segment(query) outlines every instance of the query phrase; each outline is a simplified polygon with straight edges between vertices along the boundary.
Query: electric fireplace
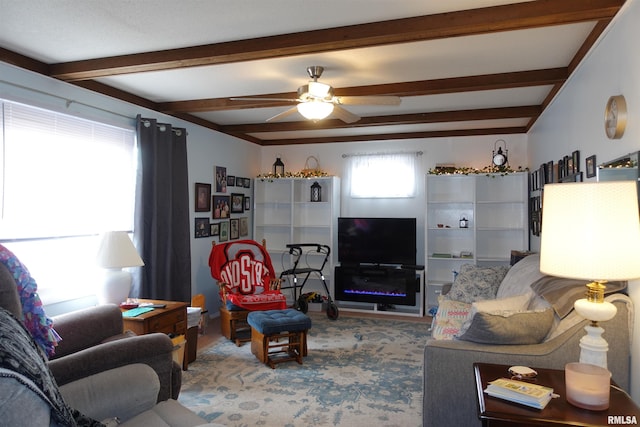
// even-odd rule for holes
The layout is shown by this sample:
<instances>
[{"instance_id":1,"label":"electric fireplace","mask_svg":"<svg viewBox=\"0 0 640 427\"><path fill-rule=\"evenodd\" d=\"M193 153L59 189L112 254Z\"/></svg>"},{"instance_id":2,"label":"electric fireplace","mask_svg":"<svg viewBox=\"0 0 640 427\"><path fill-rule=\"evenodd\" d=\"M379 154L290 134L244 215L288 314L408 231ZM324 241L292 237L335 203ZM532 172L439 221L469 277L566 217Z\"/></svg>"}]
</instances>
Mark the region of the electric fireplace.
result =
<instances>
[{"instance_id":1,"label":"electric fireplace","mask_svg":"<svg viewBox=\"0 0 640 427\"><path fill-rule=\"evenodd\" d=\"M339 217L338 222L338 260L341 265L335 268L335 300L343 301L374 303L385 305L399 305L414 306L416 302L416 294L420 288L420 279L416 277L416 218L408 218Z\"/></svg>"}]
</instances>

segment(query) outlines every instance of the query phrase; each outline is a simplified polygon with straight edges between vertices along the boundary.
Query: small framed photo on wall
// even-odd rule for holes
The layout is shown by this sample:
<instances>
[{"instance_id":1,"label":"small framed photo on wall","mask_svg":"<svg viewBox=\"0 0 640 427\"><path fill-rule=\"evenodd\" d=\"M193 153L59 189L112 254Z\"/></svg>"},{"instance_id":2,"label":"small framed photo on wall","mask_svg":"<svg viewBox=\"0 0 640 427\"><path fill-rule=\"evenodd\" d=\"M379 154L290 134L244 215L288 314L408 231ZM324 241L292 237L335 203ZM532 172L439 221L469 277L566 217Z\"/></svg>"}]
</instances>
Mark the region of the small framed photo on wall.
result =
<instances>
[{"instance_id":1,"label":"small framed photo on wall","mask_svg":"<svg viewBox=\"0 0 640 427\"><path fill-rule=\"evenodd\" d=\"M248 218L246 217L243 217L239 218L239 233L240 237L243 237L248 236L249 232L248 227Z\"/></svg>"},{"instance_id":2,"label":"small framed photo on wall","mask_svg":"<svg viewBox=\"0 0 640 427\"><path fill-rule=\"evenodd\" d=\"M195 183L195 212L209 212L211 209L211 184L201 183Z\"/></svg>"},{"instance_id":3,"label":"small framed photo on wall","mask_svg":"<svg viewBox=\"0 0 640 427\"><path fill-rule=\"evenodd\" d=\"M229 221L223 221L219 223L220 227L219 236L219 242L224 242L229 240Z\"/></svg>"},{"instance_id":4,"label":"small framed photo on wall","mask_svg":"<svg viewBox=\"0 0 640 427\"><path fill-rule=\"evenodd\" d=\"M229 218L230 214L230 196L226 195L225 196L219 195L213 195L212 217L215 219Z\"/></svg>"},{"instance_id":5,"label":"small framed photo on wall","mask_svg":"<svg viewBox=\"0 0 640 427\"><path fill-rule=\"evenodd\" d=\"M209 218L195 218L195 230L194 237L197 238L209 237L210 233L210 229Z\"/></svg>"},{"instance_id":6,"label":"small framed photo on wall","mask_svg":"<svg viewBox=\"0 0 640 427\"><path fill-rule=\"evenodd\" d=\"M227 193L227 176L226 167L219 166L215 166L214 171L215 188L216 192L221 193Z\"/></svg>"},{"instance_id":7,"label":"small framed photo on wall","mask_svg":"<svg viewBox=\"0 0 640 427\"><path fill-rule=\"evenodd\" d=\"M232 193L231 196L231 213L243 213L244 211L244 195L239 193Z\"/></svg>"},{"instance_id":8,"label":"small framed photo on wall","mask_svg":"<svg viewBox=\"0 0 640 427\"><path fill-rule=\"evenodd\" d=\"M591 155L593 156L590 156L585 159L586 173L586 177L588 178L595 177L596 175L596 155Z\"/></svg>"},{"instance_id":9,"label":"small framed photo on wall","mask_svg":"<svg viewBox=\"0 0 640 427\"><path fill-rule=\"evenodd\" d=\"M237 218L233 218L229 220L230 225L229 238L232 240L240 238L239 237L239 219Z\"/></svg>"}]
</instances>

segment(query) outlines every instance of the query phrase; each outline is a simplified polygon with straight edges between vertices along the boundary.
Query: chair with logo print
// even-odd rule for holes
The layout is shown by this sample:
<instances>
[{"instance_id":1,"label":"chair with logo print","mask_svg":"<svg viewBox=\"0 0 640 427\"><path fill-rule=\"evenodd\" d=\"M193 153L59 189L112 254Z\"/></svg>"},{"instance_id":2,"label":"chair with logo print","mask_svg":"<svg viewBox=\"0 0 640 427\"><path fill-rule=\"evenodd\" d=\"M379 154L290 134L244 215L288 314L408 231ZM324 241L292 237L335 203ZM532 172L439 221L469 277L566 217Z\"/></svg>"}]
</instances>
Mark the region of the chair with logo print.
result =
<instances>
[{"instance_id":1,"label":"chair with logo print","mask_svg":"<svg viewBox=\"0 0 640 427\"><path fill-rule=\"evenodd\" d=\"M250 333L251 329L247 322L248 313L252 311L281 310L286 308L286 296L280 292L280 280L276 276L264 240L262 245L252 240L237 240L218 244L214 242L209 258L209 264L213 278L218 282L222 304L220 308L221 328L222 335L231 340L235 341L239 347L242 342L251 340Z\"/></svg>"}]
</instances>

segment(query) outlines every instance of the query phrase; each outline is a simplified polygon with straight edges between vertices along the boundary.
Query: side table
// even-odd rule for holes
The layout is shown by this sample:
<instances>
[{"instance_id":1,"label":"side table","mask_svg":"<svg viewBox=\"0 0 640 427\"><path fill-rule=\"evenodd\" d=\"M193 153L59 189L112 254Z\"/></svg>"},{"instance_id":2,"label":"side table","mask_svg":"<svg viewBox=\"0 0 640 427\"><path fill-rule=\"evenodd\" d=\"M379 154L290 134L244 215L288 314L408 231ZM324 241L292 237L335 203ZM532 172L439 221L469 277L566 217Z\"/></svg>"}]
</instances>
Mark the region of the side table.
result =
<instances>
[{"instance_id":1,"label":"side table","mask_svg":"<svg viewBox=\"0 0 640 427\"><path fill-rule=\"evenodd\" d=\"M187 341L185 345L185 356L183 359L183 370L187 370L188 366L188 358L186 356L189 345L187 338L187 309L188 303L184 302L143 299L139 299L138 303L148 303L164 305L164 308L155 308L151 311L132 317L123 318L124 328L130 330L138 335L142 335L152 333L159 333L179 335L183 335ZM123 312L127 310L122 309Z\"/></svg>"},{"instance_id":2,"label":"side table","mask_svg":"<svg viewBox=\"0 0 640 427\"><path fill-rule=\"evenodd\" d=\"M600 411L592 411L576 407L567 402L566 397L564 370L545 369L533 367L538 373L535 383L551 387L560 397L552 399L543 410L538 410L487 395L483 392L489 382L502 377L509 378L508 365L503 365L475 363L474 368L476 387L479 409L479 417L482 421L483 426L490 427L515 425L520 426L562 425L592 427L616 424L628 424L635 419L636 423L640 423L640 409L630 398L627 394L611 386L610 401L610 406L608 410Z\"/></svg>"}]
</instances>

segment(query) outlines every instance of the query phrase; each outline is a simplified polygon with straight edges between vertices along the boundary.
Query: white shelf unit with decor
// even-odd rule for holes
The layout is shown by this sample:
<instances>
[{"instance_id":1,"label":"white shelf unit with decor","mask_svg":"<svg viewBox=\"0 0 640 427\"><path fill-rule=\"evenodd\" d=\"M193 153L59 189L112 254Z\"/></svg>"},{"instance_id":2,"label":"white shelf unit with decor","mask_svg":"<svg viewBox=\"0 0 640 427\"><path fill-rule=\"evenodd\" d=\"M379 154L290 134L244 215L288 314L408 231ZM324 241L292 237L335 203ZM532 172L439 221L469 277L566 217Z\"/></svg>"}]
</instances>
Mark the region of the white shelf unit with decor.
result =
<instances>
[{"instance_id":1,"label":"white shelf unit with decor","mask_svg":"<svg viewBox=\"0 0 640 427\"><path fill-rule=\"evenodd\" d=\"M461 265L467 263L479 265L509 265L512 250L525 251L529 249L528 219L528 174L523 172L505 174L427 175L427 206L425 230L425 249L427 284L427 306L431 308L438 305L437 299L443 287L454 280L454 272L459 271ZM467 221L467 228L460 228L460 222L463 218Z\"/></svg>"},{"instance_id":2,"label":"white shelf unit with decor","mask_svg":"<svg viewBox=\"0 0 640 427\"><path fill-rule=\"evenodd\" d=\"M309 178L259 178L255 180L253 211L253 232L254 240L261 242L264 238L277 276L283 271L293 268L293 259L286 244L312 243L330 246L331 252L329 259L322 271L330 291L333 293L332 275L337 253L337 220L340 210L340 179L336 177L313 177ZM311 248L305 248L305 253L301 258L298 268L320 268L325 257ZM326 295L321 281L316 274L311 274L302 292L316 292ZM321 201L312 201L312 185L317 182L320 186ZM293 289L284 289L289 304L293 304ZM305 276L298 276L298 287ZM284 283L283 287L291 286L291 283Z\"/></svg>"}]
</instances>

